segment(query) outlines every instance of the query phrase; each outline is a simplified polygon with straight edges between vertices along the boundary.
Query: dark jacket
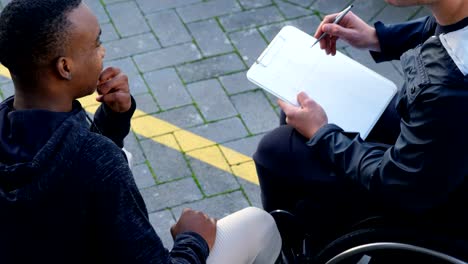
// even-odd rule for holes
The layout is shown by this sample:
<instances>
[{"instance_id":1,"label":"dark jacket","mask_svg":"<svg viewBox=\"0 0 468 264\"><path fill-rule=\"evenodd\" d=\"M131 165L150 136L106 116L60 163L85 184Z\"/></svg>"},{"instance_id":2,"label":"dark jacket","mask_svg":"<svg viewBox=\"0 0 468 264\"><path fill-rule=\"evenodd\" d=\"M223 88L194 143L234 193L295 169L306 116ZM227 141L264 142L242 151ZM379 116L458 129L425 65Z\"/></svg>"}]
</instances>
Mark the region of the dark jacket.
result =
<instances>
[{"instance_id":1,"label":"dark jacket","mask_svg":"<svg viewBox=\"0 0 468 264\"><path fill-rule=\"evenodd\" d=\"M129 133L130 119L135 109L135 103L132 99L132 109L125 113L114 113L107 107L101 106L95 114L97 129L108 137L91 132L84 111L78 101L74 101L72 113L58 113L41 110L14 111L12 106L13 98L9 98L0 105L0 264L17 263L204 263L208 253L207 243L197 234L185 233L178 236L171 252L165 249L150 223L144 202L137 188L125 157L120 148L123 144L123 138Z\"/></svg>"},{"instance_id":2,"label":"dark jacket","mask_svg":"<svg viewBox=\"0 0 468 264\"><path fill-rule=\"evenodd\" d=\"M400 125L401 131L394 145L377 144L363 141L358 134L344 131L336 125L330 124L322 128L309 142L309 146L318 150L324 160L335 167L341 176L352 180L360 184L381 200L382 205L412 213L424 213L451 205L454 209L453 213L464 215L468 207L468 201L463 193L468 192L467 184L468 168L468 77L462 73L447 52L441 42L438 33L460 29L460 24L449 27L439 27L432 16L415 21L397 25L387 26L377 22L376 29L381 45L382 53L374 53L374 58L379 61L401 58L405 79L404 87L399 91L396 108L401 118ZM465 27L467 22L466 18L462 23ZM455 214L446 217L457 217Z\"/></svg>"}]
</instances>

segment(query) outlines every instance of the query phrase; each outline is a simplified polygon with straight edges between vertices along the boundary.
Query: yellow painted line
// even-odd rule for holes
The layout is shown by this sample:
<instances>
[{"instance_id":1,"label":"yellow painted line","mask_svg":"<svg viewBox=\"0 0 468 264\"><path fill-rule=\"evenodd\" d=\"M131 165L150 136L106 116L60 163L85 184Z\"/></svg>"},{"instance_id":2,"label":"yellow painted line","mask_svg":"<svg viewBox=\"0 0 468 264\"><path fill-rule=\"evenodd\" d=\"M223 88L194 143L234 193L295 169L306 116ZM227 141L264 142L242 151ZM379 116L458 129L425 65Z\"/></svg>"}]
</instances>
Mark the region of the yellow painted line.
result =
<instances>
[{"instance_id":1,"label":"yellow painted line","mask_svg":"<svg viewBox=\"0 0 468 264\"><path fill-rule=\"evenodd\" d=\"M215 142L180 128L170 123L147 114L142 111L137 109L131 121L131 125L134 132L144 137L171 148L211 165L253 183L258 184L258 181L254 164L250 157L218 144ZM101 104L95 100L96 94L79 99L84 108L89 112L94 113ZM0 75L11 78L8 70L0 64Z\"/></svg>"},{"instance_id":2,"label":"yellow painted line","mask_svg":"<svg viewBox=\"0 0 468 264\"><path fill-rule=\"evenodd\" d=\"M184 153L189 156L211 165L253 183L258 184L257 176L254 164L251 158L245 155L226 147L219 145L215 142L178 127L170 123L147 114L137 109L131 121L131 125L134 132L144 137L149 138L156 142L176 150ZM88 112L94 113L99 105L95 100L96 95L91 95L79 100Z\"/></svg>"},{"instance_id":3,"label":"yellow painted line","mask_svg":"<svg viewBox=\"0 0 468 264\"><path fill-rule=\"evenodd\" d=\"M8 78L11 78L10 74L7 68L6 68L2 65L0 63L0 75Z\"/></svg>"},{"instance_id":4,"label":"yellow painted line","mask_svg":"<svg viewBox=\"0 0 468 264\"><path fill-rule=\"evenodd\" d=\"M219 147L228 161L230 165L235 165L237 164L246 162L251 161L251 158L245 155L239 155L240 153L233 150L224 146L220 145Z\"/></svg>"},{"instance_id":5,"label":"yellow painted line","mask_svg":"<svg viewBox=\"0 0 468 264\"><path fill-rule=\"evenodd\" d=\"M209 147L199 149L188 152L187 154L197 159L202 160L204 159L209 161L211 165L216 165L216 167L225 171L229 171L230 173L230 167L226 160L223 156L218 146L214 145Z\"/></svg>"},{"instance_id":6,"label":"yellow painted line","mask_svg":"<svg viewBox=\"0 0 468 264\"><path fill-rule=\"evenodd\" d=\"M234 175L256 184L258 185L258 179L254 162L250 158L250 161L236 165L235 165L231 167Z\"/></svg>"},{"instance_id":7,"label":"yellow painted line","mask_svg":"<svg viewBox=\"0 0 468 264\"><path fill-rule=\"evenodd\" d=\"M180 151L180 149L176 139L173 134L168 134L160 136L153 138L152 139L152 140L166 146L176 150L179 151Z\"/></svg>"}]
</instances>

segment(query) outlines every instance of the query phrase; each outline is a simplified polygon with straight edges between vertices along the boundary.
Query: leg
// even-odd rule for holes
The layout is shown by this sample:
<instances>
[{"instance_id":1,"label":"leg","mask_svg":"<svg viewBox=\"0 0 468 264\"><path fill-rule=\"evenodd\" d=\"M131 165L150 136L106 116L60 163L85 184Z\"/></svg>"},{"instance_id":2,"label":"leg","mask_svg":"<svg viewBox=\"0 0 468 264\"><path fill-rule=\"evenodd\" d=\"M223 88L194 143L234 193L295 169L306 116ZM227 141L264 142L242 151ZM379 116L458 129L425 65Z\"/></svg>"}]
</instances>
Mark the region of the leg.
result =
<instances>
[{"instance_id":1,"label":"leg","mask_svg":"<svg viewBox=\"0 0 468 264\"><path fill-rule=\"evenodd\" d=\"M268 213L258 208L253 207L249 207L232 214L218 221L217 228L216 241L207 261L208 264L216 264L220 263L227 264L250 264L254 263L263 264L273 264L279 255L281 247L281 237L273 219Z\"/></svg>"},{"instance_id":2,"label":"leg","mask_svg":"<svg viewBox=\"0 0 468 264\"><path fill-rule=\"evenodd\" d=\"M262 194L262 202L265 210L270 211L277 209L287 210L299 217L305 232L310 233L313 239L319 244L326 241L330 238L335 238L339 233L370 213L370 200L366 193L358 186L345 180L334 173L333 169L320 162L319 155L305 145L306 139L290 126L283 125L266 135L262 140L254 156ZM281 224L279 228L283 238L295 236L290 234L291 230L286 230Z\"/></svg>"},{"instance_id":3,"label":"leg","mask_svg":"<svg viewBox=\"0 0 468 264\"><path fill-rule=\"evenodd\" d=\"M253 157L257 168L262 194L262 202L265 210L270 211L278 209L293 211L297 204L298 200L314 193L311 188L315 189L315 185L327 185L334 186L338 181L332 170L328 167L320 163L317 154L310 148L306 146L307 139L300 135L296 130L289 126L283 125L274 130L265 136L261 141ZM305 186L308 182L312 186Z\"/></svg>"}]
</instances>

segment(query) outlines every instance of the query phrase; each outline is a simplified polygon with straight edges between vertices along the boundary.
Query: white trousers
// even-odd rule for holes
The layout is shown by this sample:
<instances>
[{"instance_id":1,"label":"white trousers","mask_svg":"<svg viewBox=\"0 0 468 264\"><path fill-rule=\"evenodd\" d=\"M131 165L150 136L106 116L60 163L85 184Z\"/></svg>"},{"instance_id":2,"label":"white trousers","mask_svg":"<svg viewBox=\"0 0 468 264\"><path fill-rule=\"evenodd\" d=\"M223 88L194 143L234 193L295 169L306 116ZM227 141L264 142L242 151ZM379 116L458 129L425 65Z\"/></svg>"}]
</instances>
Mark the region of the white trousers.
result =
<instances>
[{"instance_id":1,"label":"white trousers","mask_svg":"<svg viewBox=\"0 0 468 264\"><path fill-rule=\"evenodd\" d=\"M207 260L207 264L273 264L279 255L281 248L281 238L274 220L271 215L261 209L253 207L248 207L218 220L217 225L217 231L215 243Z\"/></svg>"}]
</instances>

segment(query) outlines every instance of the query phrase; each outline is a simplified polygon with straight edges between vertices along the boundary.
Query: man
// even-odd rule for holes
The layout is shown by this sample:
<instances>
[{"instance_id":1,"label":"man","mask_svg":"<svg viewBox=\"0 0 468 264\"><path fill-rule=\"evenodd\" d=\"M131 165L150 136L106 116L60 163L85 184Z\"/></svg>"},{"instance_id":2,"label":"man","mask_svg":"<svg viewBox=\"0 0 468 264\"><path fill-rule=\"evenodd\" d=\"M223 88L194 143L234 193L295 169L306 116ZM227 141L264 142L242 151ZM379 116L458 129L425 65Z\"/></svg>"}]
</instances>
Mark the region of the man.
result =
<instances>
[{"instance_id":1,"label":"man","mask_svg":"<svg viewBox=\"0 0 468 264\"><path fill-rule=\"evenodd\" d=\"M286 117L281 126L263 138L254 157L260 182L264 208L268 211L276 209L288 210L298 217L304 228L318 249L358 222L370 216L385 215L401 220L406 219L404 215L426 221L430 226L436 223L444 223L444 227L455 233L465 229L462 224L466 221L468 168L468 121L468 0L387 0L390 4L398 6L425 5L432 10L433 16L402 24L386 26L378 21L372 28L351 12L338 25L332 24L337 14L326 16L316 32L317 39L324 32L329 33L320 43L321 48L333 56L336 52L336 42L339 37L355 47L369 49L377 62L401 58L406 82L369 136L367 141L363 141L357 133L343 131L340 127L328 123L326 114L316 102L303 92L298 95L299 108L282 101L278 102ZM279 227L284 237L290 237L296 230Z\"/></svg>"},{"instance_id":2,"label":"man","mask_svg":"<svg viewBox=\"0 0 468 264\"><path fill-rule=\"evenodd\" d=\"M0 62L9 69L15 88L15 95L0 103L0 263L205 263L212 247L219 247L218 258L208 259L208 263L217 262L227 250L215 242L217 230L216 220L203 213L188 209L184 210L179 220L170 230L175 240L172 251L166 250L149 222L146 208L122 151L124 137L128 134L135 103L129 92L127 77L118 69L110 67L102 71L105 51L99 39L101 32L97 19L81 0L12 0L0 14ZM239 213L249 218L242 223L255 228L259 220L265 223L258 233L258 239L231 242L231 251L239 254L246 263L252 263L259 258L274 259L281 238L275 239L275 223L266 213L257 209L247 209ZM86 114L76 99L93 93L97 89L98 95L96 100L102 103L96 113L90 130ZM238 251L240 243L251 246L248 250ZM264 244L263 239L272 239L277 246L271 247L272 243ZM263 249L274 249L269 252Z\"/></svg>"}]
</instances>

